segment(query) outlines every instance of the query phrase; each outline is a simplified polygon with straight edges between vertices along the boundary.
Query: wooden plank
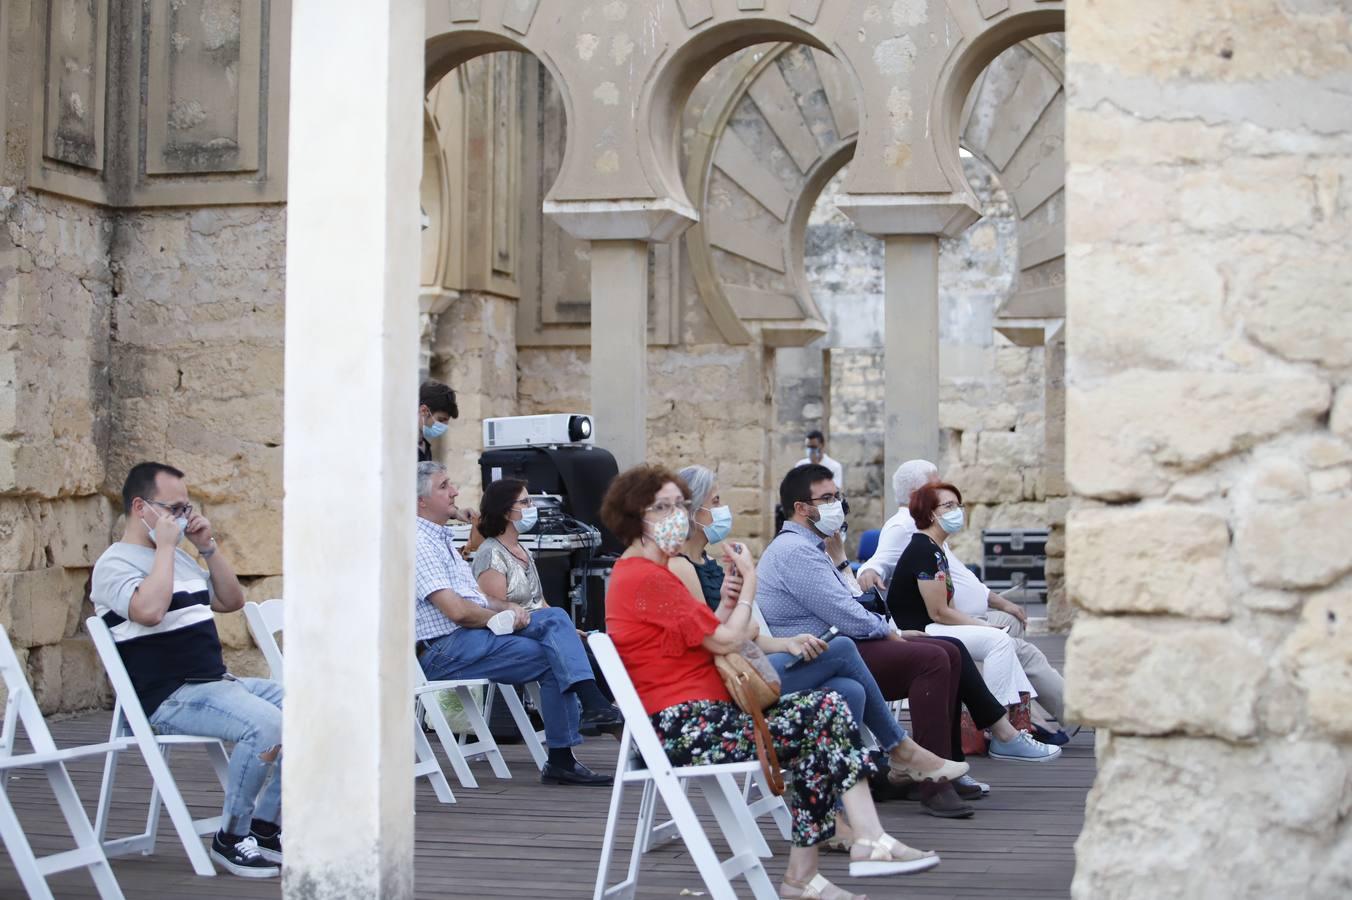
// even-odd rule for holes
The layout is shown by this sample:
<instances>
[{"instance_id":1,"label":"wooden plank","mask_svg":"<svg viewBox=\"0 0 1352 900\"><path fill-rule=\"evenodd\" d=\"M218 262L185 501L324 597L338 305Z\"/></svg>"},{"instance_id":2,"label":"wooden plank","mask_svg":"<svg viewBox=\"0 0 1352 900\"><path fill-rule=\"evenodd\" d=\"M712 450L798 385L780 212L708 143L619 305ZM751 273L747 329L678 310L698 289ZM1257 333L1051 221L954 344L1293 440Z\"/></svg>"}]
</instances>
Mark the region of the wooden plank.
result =
<instances>
[{"instance_id":1,"label":"wooden plank","mask_svg":"<svg viewBox=\"0 0 1352 900\"><path fill-rule=\"evenodd\" d=\"M806 174L820 155L821 150L805 119L793 93L778 66L772 63L765 68L749 87L748 92L763 116L800 171Z\"/></svg>"},{"instance_id":2,"label":"wooden plank","mask_svg":"<svg viewBox=\"0 0 1352 900\"><path fill-rule=\"evenodd\" d=\"M714 162L719 169L781 222L786 221L793 199L783 185L762 160L758 159L738 136L733 128L723 130L716 150Z\"/></svg>"},{"instance_id":3,"label":"wooden plank","mask_svg":"<svg viewBox=\"0 0 1352 900\"><path fill-rule=\"evenodd\" d=\"M976 803L977 817L961 822L923 816L917 804L895 801L880 804L878 813L888 831L909 844L939 850L943 860L938 868L912 877L871 879L865 884L848 878L848 859L837 854L824 854L820 863L826 878L875 898L990 898L995 882L1002 897L1031 900L1068 895L1074 868L1074 840L1081 827L1085 797L1095 773L1093 734L1086 731L1077 736L1055 763L1028 767L973 757L973 776L993 784L992 795ZM442 806L423 782L416 789L415 897L436 900L449 896L484 898L590 898L611 791L542 785L520 744L502 748L515 778L498 781L481 763L474 766L482 781L479 790L457 789L457 805ZM167 825L153 857L120 857L111 863L126 896L156 900L195 898L281 900L279 881L195 877ZM65 827L41 773L25 770L9 780L6 790L38 854L69 848ZM685 891L705 891L684 847L677 841L644 856L637 896L671 898ZM123 834L142 823L149 781L143 764L129 753L120 769L112 827ZM186 800L197 815L219 810L221 792L198 752L183 751L170 761ZM107 739L108 712L50 723L58 745L69 746ZM98 793L102 761L89 758L71 766L75 787L91 812ZM578 757L596 770L613 771L618 746L612 739L591 738L577 749ZM81 871L52 877L52 892L65 900L97 900L92 881ZM611 876L616 879L627 860L639 792L634 790L625 802L626 821ZM788 847L771 828L765 834L775 856L765 863L776 884L783 876ZM0 898L23 897L9 855L0 852ZM1064 637L1033 638L1056 666L1064 657ZM723 845L701 801L694 806L719 847Z\"/></svg>"}]
</instances>

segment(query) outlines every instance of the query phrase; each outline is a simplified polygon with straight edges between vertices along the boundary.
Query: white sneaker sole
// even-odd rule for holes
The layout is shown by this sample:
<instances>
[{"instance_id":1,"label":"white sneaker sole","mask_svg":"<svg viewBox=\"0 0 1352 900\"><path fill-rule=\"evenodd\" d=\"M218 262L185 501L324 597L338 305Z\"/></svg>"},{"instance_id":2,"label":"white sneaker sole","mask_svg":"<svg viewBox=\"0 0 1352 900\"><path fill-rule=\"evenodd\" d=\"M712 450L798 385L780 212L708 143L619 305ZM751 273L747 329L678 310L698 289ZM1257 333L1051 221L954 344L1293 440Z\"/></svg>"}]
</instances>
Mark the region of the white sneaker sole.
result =
<instances>
[{"instance_id":1,"label":"white sneaker sole","mask_svg":"<svg viewBox=\"0 0 1352 900\"><path fill-rule=\"evenodd\" d=\"M228 872L238 877L251 878L272 878L280 875L280 867L276 866L262 867L248 867L236 865L218 852L212 849L209 854L216 864L220 866Z\"/></svg>"},{"instance_id":2,"label":"white sneaker sole","mask_svg":"<svg viewBox=\"0 0 1352 900\"><path fill-rule=\"evenodd\" d=\"M851 861L849 869L850 877L856 878L918 873L936 867L941 860L937 854L916 860L906 861Z\"/></svg>"},{"instance_id":3,"label":"white sneaker sole","mask_svg":"<svg viewBox=\"0 0 1352 900\"><path fill-rule=\"evenodd\" d=\"M1015 755L1007 755L998 753L992 750L988 751L989 758L1007 761L1012 761L1036 763L1048 762L1057 758L1062 754L1060 748L1055 748L1056 752L1045 756L1034 757Z\"/></svg>"}]
</instances>

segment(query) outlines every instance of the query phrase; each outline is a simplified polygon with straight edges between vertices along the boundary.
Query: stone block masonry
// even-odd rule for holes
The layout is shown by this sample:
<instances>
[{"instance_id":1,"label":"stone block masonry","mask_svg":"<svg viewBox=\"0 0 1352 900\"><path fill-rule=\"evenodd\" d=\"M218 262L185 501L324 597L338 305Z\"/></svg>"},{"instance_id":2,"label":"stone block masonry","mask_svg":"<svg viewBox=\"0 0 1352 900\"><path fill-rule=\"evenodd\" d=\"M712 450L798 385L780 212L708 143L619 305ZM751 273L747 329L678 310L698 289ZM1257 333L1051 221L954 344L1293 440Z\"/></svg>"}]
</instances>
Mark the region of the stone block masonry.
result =
<instances>
[{"instance_id":1,"label":"stone block masonry","mask_svg":"<svg viewBox=\"0 0 1352 900\"><path fill-rule=\"evenodd\" d=\"M1202 2L1183 11L1161 3L1090 3L1070 8L1067 134L1068 190L1067 475L1073 498L1065 547L1069 598L1080 610L1066 651L1070 717L1098 728L1100 769L1077 848L1076 898L1345 897L1352 893L1352 560L1352 438L1348 396L1352 367L1352 261L1351 19L1345 2Z\"/></svg>"}]
</instances>

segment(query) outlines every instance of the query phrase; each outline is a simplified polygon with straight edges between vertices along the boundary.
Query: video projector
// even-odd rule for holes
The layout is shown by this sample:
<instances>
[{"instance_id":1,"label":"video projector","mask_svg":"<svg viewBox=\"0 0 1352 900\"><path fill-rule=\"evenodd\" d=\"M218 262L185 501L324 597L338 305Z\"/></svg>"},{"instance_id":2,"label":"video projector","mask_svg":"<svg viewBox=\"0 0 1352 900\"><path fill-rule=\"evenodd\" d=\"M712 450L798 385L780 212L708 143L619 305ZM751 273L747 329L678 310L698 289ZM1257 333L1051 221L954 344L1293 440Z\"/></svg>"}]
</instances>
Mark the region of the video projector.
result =
<instances>
[{"instance_id":1,"label":"video projector","mask_svg":"<svg viewBox=\"0 0 1352 900\"><path fill-rule=\"evenodd\" d=\"M567 445L594 445L592 418L585 414L566 414L539 415L493 418L485 419L483 423L483 446L485 450Z\"/></svg>"}]
</instances>

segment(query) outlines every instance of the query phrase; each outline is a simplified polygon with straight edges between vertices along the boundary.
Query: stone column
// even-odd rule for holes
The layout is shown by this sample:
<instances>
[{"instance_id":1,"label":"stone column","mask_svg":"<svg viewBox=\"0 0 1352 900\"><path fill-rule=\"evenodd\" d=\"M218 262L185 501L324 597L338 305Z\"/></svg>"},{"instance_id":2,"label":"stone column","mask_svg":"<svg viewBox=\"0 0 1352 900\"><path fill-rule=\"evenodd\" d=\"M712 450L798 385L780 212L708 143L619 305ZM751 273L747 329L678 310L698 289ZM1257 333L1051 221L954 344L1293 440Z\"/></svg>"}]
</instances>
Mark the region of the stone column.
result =
<instances>
[{"instance_id":1,"label":"stone column","mask_svg":"<svg viewBox=\"0 0 1352 900\"><path fill-rule=\"evenodd\" d=\"M599 441L614 454L621 470L646 460L648 257L649 243L641 240L601 240L591 244L591 411Z\"/></svg>"},{"instance_id":2,"label":"stone column","mask_svg":"<svg viewBox=\"0 0 1352 900\"><path fill-rule=\"evenodd\" d=\"M544 212L574 237L591 241L591 400L598 444L613 453L621 470L645 461L646 454L647 318L648 296L648 243L672 240L697 219L695 211L668 200L615 201L545 201Z\"/></svg>"},{"instance_id":3,"label":"stone column","mask_svg":"<svg viewBox=\"0 0 1352 900\"><path fill-rule=\"evenodd\" d=\"M410 678L415 452L411 412L416 404L419 255L418 179L421 168L424 12L421 0L297 0L292 28L285 383L284 532L286 700L284 814L288 846L283 891L287 898L410 897L413 892L412 704ZM359 122L335 140L335 124ZM336 785L342 785L341 814L335 815Z\"/></svg>"},{"instance_id":4,"label":"stone column","mask_svg":"<svg viewBox=\"0 0 1352 900\"><path fill-rule=\"evenodd\" d=\"M839 209L852 218L860 229L885 240L885 485L897 467L907 459L922 458L937 461L939 450L939 421L938 258L940 237L958 235L981 217L971 195L949 195L937 202L932 195L869 195L847 194Z\"/></svg>"}]
</instances>

